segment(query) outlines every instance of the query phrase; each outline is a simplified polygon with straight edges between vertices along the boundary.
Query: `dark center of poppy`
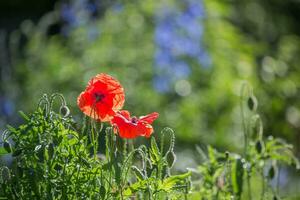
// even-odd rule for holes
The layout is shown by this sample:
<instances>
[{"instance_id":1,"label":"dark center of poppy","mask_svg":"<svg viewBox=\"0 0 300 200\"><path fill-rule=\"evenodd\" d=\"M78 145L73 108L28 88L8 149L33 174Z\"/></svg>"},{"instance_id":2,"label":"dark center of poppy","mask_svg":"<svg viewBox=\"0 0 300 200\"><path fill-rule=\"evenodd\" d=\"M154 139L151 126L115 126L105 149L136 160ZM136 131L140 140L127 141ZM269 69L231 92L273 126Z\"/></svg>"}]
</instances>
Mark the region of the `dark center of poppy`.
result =
<instances>
[{"instance_id":1,"label":"dark center of poppy","mask_svg":"<svg viewBox=\"0 0 300 200\"><path fill-rule=\"evenodd\" d=\"M131 122L135 124L137 124L138 121L137 116L136 118L135 116L131 118Z\"/></svg>"},{"instance_id":2,"label":"dark center of poppy","mask_svg":"<svg viewBox=\"0 0 300 200\"><path fill-rule=\"evenodd\" d=\"M97 104L100 100L101 102L105 96L105 95L99 92L95 92L97 93L94 93L94 96Z\"/></svg>"}]
</instances>

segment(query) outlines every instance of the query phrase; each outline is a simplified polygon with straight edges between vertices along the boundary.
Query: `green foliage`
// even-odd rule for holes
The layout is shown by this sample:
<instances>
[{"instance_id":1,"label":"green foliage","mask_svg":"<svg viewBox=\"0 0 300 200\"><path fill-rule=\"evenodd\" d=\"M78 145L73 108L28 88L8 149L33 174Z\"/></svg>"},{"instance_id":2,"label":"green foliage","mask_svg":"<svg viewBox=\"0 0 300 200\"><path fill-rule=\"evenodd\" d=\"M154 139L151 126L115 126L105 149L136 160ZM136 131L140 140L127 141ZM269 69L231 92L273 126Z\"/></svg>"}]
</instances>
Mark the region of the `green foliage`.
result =
<instances>
[{"instance_id":1,"label":"green foliage","mask_svg":"<svg viewBox=\"0 0 300 200\"><path fill-rule=\"evenodd\" d=\"M191 197L196 196L201 199L233 199L246 199L250 200L255 199L269 199L280 198L278 187L271 186L270 182L279 176L278 171L283 164L296 166L296 169L300 169L299 161L294 155L292 151L292 146L281 139L270 136L266 138L263 134L262 122L258 114L256 113L257 101L249 86L246 84L242 87L241 94L241 112L244 130L244 151L243 155L227 152L221 153L209 146L207 149L207 157L201 148L197 147L198 152L202 159L202 163L198 168L193 170L200 174L200 179L196 182L194 192ZM253 179L260 177L261 183L260 191L253 192L252 185Z\"/></svg>"},{"instance_id":2,"label":"green foliage","mask_svg":"<svg viewBox=\"0 0 300 200\"><path fill-rule=\"evenodd\" d=\"M148 149L145 145L135 148L133 144L116 136L111 129L107 127L105 137L106 145L105 152L101 153L97 150L98 142L98 137L103 137L102 129L97 127L97 122L86 119L81 130L70 115L56 113L52 109L54 99L58 97L61 99L61 108L68 109L62 95L54 94L49 99L46 95L41 99L38 109L28 116L22 113L25 123L16 128L9 126L3 137L4 142L2 152L6 150L14 158L11 170L6 167L1 168L0 196L9 199L122 199L134 198L139 199L164 199L168 196L174 199L182 199L188 192L190 172L180 175L171 175L170 169L174 161L174 157L170 166L167 159L170 152L173 156L174 134L170 129L165 129L162 133L162 137L168 132L171 139L170 145L165 153L159 148L154 137L151 138L151 145Z\"/></svg>"},{"instance_id":3,"label":"green foliage","mask_svg":"<svg viewBox=\"0 0 300 200\"><path fill-rule=\"evenodd\" d=\"M28 116L21 112L25 123L16 128L10 126L2 135L3 144L1 148L1 154L10 154L13 158L13 165L9 168L5 166L1 167L0 173L1 197L9 199L129 199L230 199L268 199L280 197L279 191L269 183L277 178L280 168L283 164L292 165L299 169L300 163L293 153L292 146L281 139L272 137L264 137L262 123L257 111L257 101L250 87L245 83L241 90L241 113L244 132L244 153L241 155L229 152L222 153L209 146L205 149L196 147L202 162L197 169L192 169L184 174L171 175L171 170L176 160L174 150L175 136L171 128L165 128L160 134L160 144L152 135L149 146L143 145L135 147L132 140L126 140L115 135L112 127L108 127L103 131L102 124L87 118L83 122L82 127L75 123L63 97L59 94L54 94L49 97L43 96L36 111ZM252 192L253 180L259 177L261 181L261 187L260 192ZM98 142L101 137L105 137L105 152L100 152ZM54 102L58 97L60 101L59 113L53 111Z\"/></svg>"}]
</instances>

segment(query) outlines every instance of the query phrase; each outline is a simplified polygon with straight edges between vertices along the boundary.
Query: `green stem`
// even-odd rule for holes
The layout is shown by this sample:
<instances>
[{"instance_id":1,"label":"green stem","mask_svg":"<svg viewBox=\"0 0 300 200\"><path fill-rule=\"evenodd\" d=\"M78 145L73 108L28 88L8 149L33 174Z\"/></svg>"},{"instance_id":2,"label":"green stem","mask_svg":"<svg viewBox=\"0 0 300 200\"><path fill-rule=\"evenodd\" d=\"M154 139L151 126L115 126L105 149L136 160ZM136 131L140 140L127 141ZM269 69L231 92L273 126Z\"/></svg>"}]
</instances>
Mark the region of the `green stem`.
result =
<instances>
[{"instance_id":1,"label":"green stem","mask_svg":"<svg viewBox=\"0 0 300 200\"><path fill-rule=\"evenodd\" d=\"M125 139L123 141L123 156L126 157L127 153L127 145L128 141L129 140Z\"/></svg>"},{"instance_id":2,"label":"green stem","mask_svg":"<svg viewBox=\"0 0 300 200\"><path fill-rule=\"evenodd\" d=\"M276 188L277 192L276 190L277 195L279 195L279 185L280 187L279 183L280 179L279 181L280 177L280 165L278 165L278 169L277 180Z\"/></svg>"},{"instance_id":3,"label":"green stem","mask_svg":"<svg viewBox=\"0 0 300 200\"><path fill-rule=\"evenodd\" d=\"M246 88L247 87L249 92L250 89L246 82L245 84L242 85L241 91L240 104L241 114L243 130L244 138L244 156L247 162L249 160L248 149L248 129L246 123L245 115L244 110L244 98L243 100L244 95L244 91ZM250 177L250 173L248 170L247 174L247 178L248 196L249 200L252 200L251 183Z\"/></svg>"},{"instance_id":4,"label":"green stem","mask_svg":"<svg viewBox=\"0 0 300 200\"><path fill-rule=\"evenodd\" d=\"M91 140L93 147L94 160L95 158L96 160L96 156L95 143L95 136L94 129L95 128L91 127Z\"/></svg>"},{"instance_id":5,"label":"green stem","mask_svg":"<svg viewBox=\"0 0 300 200\"><path fill-rule=\"evenodd\" d=\"M98 138L96 122L91 120L91 137L93 148L94 159L96 160L97 158L98 141Z\"/></svg>"},{"instance_id":6,"label":"green stem","mask_svg":"<svg viewBox=\"0 0 300 200\"><path fill-rule=\"evenodd\" d=\"M248 148L248 140L247 129L245 119L244 110L243 99L243 95L241 95L240 105L241 111L242 124L243 128L244 142L244 156L246 156Z\"/></svg>"},{"instance_id":7,"label":"green stem","mask_svg":"<svg viewBox=\"0 0 300 200\"><path fill-rule=\"evenodd\" d=\"M252 200L252 195L251 182L249 172L247 172L247 182L248 192L248 196L249 200Z\"/></svg>"},{"instance_id":8,"label":"green stem","mask_svg":"<svg viewBox=\"0 0 300 200\"><path fill-rule=\"evenodd\" d=\"M264 200L265 190L265 180L264 175L262 170L261 174L262 178L262 189L261 196L261 200Z\"/></svg>"}]
</instances>

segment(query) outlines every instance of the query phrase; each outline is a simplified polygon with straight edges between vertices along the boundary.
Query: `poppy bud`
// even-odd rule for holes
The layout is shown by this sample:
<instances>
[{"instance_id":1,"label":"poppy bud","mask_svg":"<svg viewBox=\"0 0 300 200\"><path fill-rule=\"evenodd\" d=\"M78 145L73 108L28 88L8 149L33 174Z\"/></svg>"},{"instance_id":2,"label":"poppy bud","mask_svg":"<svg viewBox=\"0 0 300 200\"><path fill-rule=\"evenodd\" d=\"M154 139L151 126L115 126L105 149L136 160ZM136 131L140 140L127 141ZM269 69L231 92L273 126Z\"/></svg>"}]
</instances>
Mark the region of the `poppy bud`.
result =
<instances>
[{"instance_id":1,"label":"poppy bud","mask_svg":"<svg viewBox=\"0 0 300 200\"><path fill-rule=\"evenodd\" d=\"M135 174L137 178L137 179L142 180L146 179L145 178L143 174L140 169L135 166L132 166L131 168L132 170Z\"/></svg>"},{"instance_id":2,"label":"poppy bud","mask_svg":"<svg viewBox=\"0 0 300 200\"><path fill-rule=\"evenodd\" d=\"M247 101L248 105L248 108L252 111L256 111L257 107L257 101L255 96L251 95L248 99L248 103Z\"/></svg>"},{"instance_id":3,"label":"poppy bud","mask_svg":"<svg viewBox=\"0 0 300 200\"><path fill-rule=\"evenodd\" d=\"M11 153L11 147L9 143L8 142L4 142L4 144L3 145L5 150L9 153Z\"/></svg>"},{"instance_id":4,"label":"poppy bud","mask_svg":"<svg viewBox=\"0 0 300 200\"><path fill-rule=\"evenodd\" d=\"M273 200L280 200L280 197L276 196L273 196Z\"/></svg>"},{"instance_id":5,"label":"poppy bud","mask_svg":"<svg viewBox=\"0 0 300 200\"><path fill-rule=\"evenodd\" d=\"M64 116L62 117L64 118L69 117L67 116L71 113L70 112L69 108L65 105L64 105L60 107L60 115Z\"/></svg>"},{"instance_id":6,"label":"poppy bud","mask_svg":"<svg viewBox=\"0 0 300 200\"><path fill-rule=\"evenodd\" d=\"M173 151L169 151L166 156L166 158L168 165L169 168L172 168L176 160L176 156L174 152Z\"/></svg>"},{"instance_id":7,"label":"poppy bud","mask_svg":"<svg viewBox=\"0 0 300 200\"><path fill-rule=\"evenodd\" d=\"M8 167L4 166L1 171L1 179L3 180L1 180L3 183L10 180L11 176L10 175L10 169L9 171Z\"/></svg>"},{"instance_id":8,"label":"poppy bud","mask_svg":"<svg viewBox=\"0 0 300 200\"><path fill-rule=\"evenodd\" d=\"M276 171L276 167L275 164L272 164L268 172L268 177L271 179L273 179L275 175Z\"/></svg>"},{"instance_id":9,"label":"poppy bud","mask_svg":"<svg viewBox=\"0 0 300 200\"><path fill-rule=\"evenodd\" d=\"M258 140L255 145L256 151L260 154L262 151L263 153L264 146L263 142L260 140Z\"/></svg>"},{"instance_id":10,"label":"poppy bud","mask_svg":"<svg viewBox=\"0 0 300 200\"><path fill-rule=\"evenodd\" d=\"M227 150L225 153L225 159L228 160L229 156L229 152Z\"/></svg>"}]
</instances>

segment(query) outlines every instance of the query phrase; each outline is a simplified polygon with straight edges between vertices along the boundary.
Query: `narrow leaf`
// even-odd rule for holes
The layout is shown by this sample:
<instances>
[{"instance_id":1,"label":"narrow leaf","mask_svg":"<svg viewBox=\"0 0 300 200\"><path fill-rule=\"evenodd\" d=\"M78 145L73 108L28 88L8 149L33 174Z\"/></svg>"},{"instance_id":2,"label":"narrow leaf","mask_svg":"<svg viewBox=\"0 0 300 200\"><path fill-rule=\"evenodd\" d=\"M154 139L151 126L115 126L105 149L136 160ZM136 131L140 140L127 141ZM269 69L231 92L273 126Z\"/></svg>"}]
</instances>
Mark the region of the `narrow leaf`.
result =
<instances>
[{"instance_id":1,"label":"narrow leaf","mask_svg":"<svg viewBox=\"0 0 300 200\"><path fill-rule=\"evenodd\" d=\"M232 166L231 177L232 185L234 193L237 195L238 199L240 199L242 193L243 185L243 175L244 171L243 164L241 160L241 158L236 158Z\"/></svg>"},{"instance_id":2,"label":"narrow leaf","mask_svg":"<svg viewBox=\"0 0 300 200\"><path fill-rule=\"evenodd\" d=\"M3 155L9 154L8 153L5 149L4 147L0 147L0 156Z\"/></svg>"}]
</instances>

